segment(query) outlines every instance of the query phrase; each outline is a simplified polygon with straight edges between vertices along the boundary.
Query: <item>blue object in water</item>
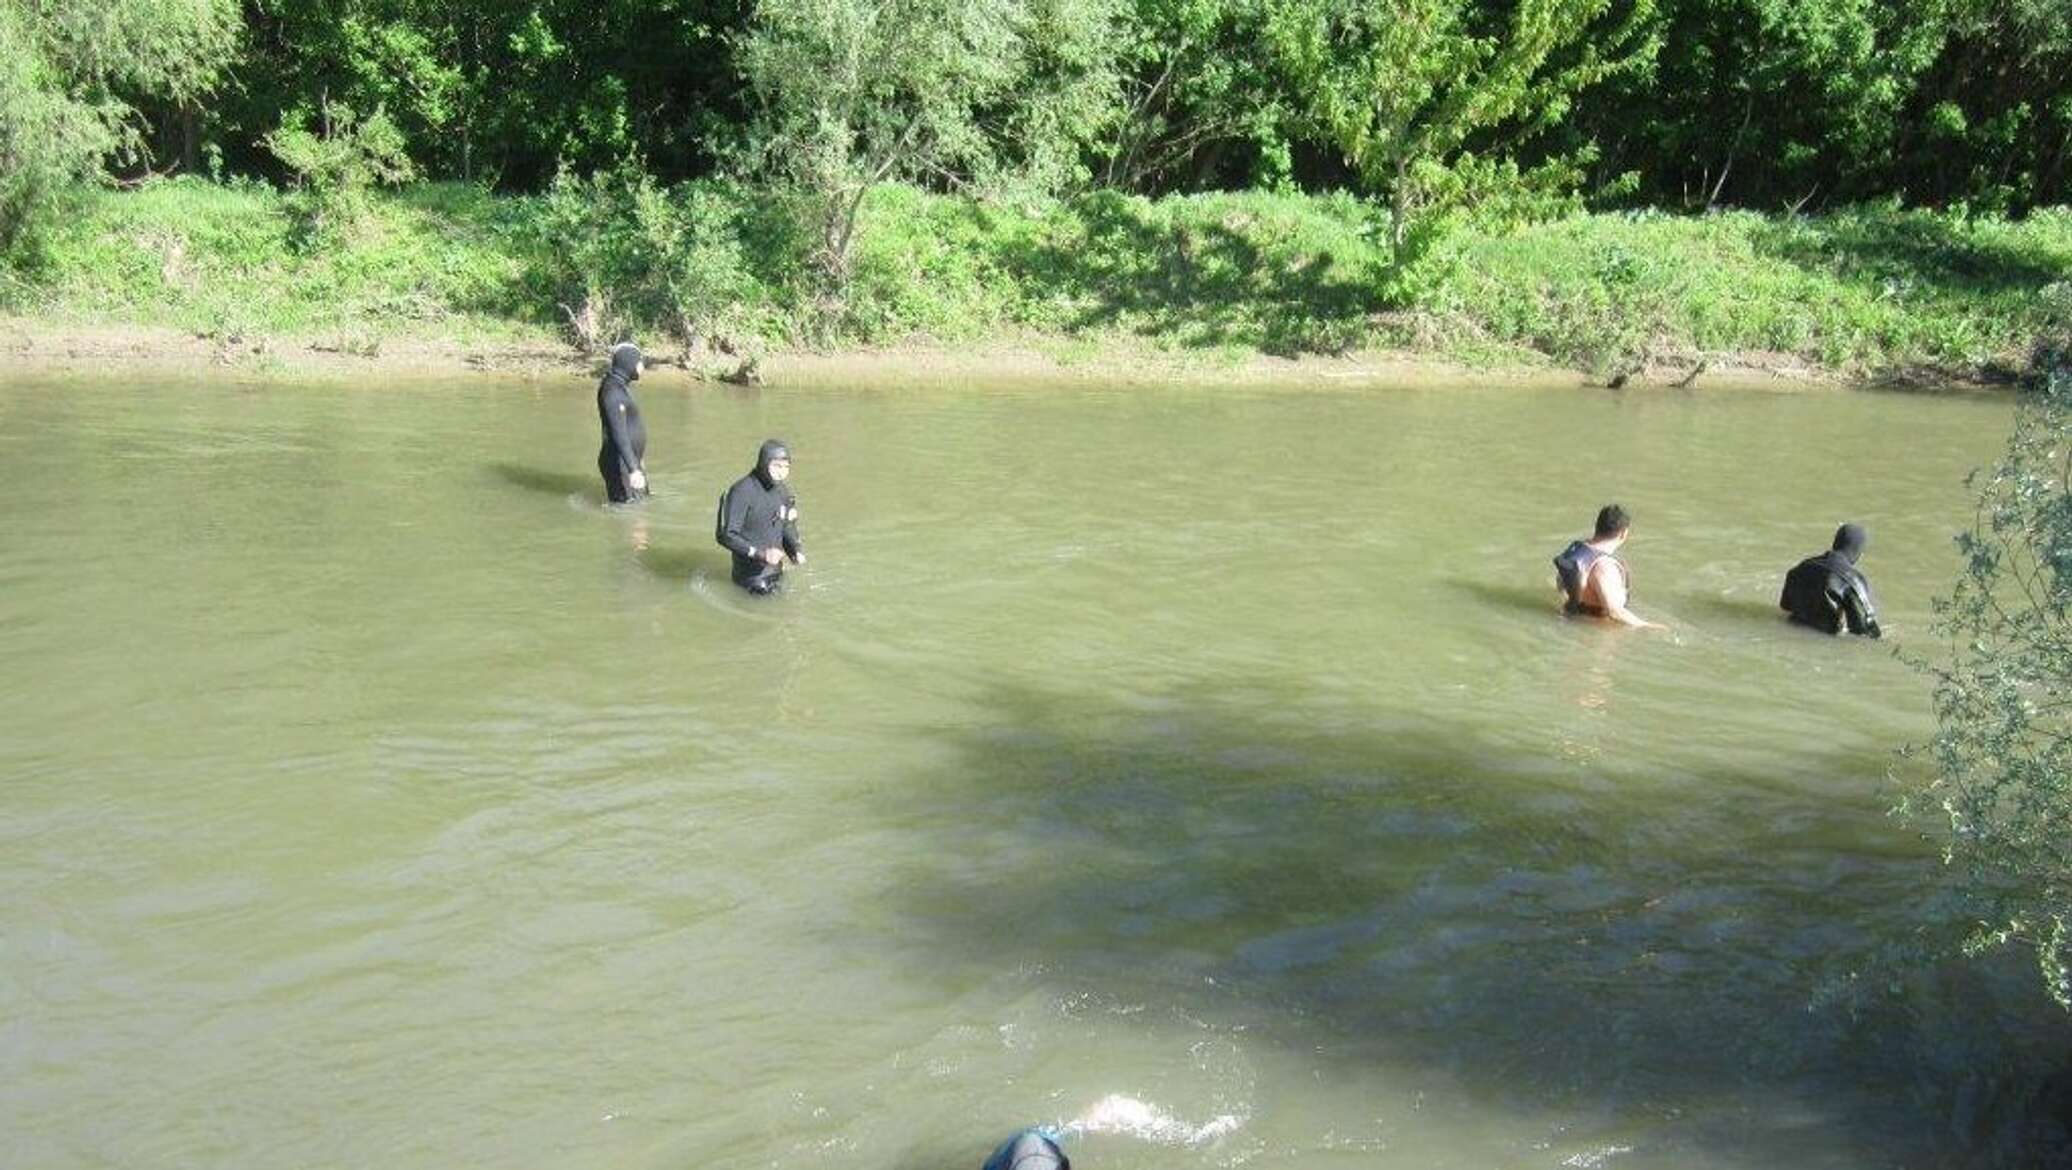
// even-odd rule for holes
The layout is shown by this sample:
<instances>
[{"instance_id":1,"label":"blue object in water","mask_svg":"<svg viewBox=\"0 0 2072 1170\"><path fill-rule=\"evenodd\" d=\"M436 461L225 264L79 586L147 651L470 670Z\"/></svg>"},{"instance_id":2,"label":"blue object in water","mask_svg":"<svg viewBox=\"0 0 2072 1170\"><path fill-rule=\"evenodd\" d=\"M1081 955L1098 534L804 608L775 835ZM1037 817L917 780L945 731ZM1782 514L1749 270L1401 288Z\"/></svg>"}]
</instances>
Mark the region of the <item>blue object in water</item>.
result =
<instances>
[{"instance_id":1,"label":"blue object in water","mask_svg":"<svg viewBox=\"0 0 2072 1170\"><path fill-rule=\"evenodd\" d=\"M983 1170L1071 1170L1069 1160L1045 1127L1034 1127L1019 1132L997 1148L984 1164Z\"/></svg>"}]
</instances>

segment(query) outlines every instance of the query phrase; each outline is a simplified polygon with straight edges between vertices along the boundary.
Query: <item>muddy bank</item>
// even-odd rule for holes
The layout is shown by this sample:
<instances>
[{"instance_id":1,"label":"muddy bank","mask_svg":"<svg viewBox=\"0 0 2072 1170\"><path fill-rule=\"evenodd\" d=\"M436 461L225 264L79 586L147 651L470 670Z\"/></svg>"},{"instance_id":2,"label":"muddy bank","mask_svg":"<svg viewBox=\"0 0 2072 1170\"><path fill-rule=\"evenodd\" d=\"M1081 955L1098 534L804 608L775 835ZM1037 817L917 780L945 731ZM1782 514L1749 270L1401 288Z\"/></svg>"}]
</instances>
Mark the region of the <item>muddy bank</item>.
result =
<instances>
[{"instance_id":1,"label":"muddy bank","mask_svg":"<svg viewBox=\"0 0 2072 1170\"><path fill-rule=\"evenodd\" d=\"M884 349L776 350L760 355L747 372L749 382L771 385L842 382L882 386L910 382L1096 382L1121 385L1190 381L1258 385L1423 386L1508 384L1566 388L1606 386L1599 378L1538 362L1525 352L1509 363L1467 364L1402 350L1283 358L1252 352L1168 350L1128 337L1098 339L1027 337L956 346L919 342ZM552 337L471 340L389 337L377 341L203 334L149 326L67 325L25 318L0 318L0 368L19 374L83 372L135 367L261 380L481 375L532 378L590 374L599 364ZM1813 366L1785 354L1745 354L1655 365L1624 376L1614 388L1839 388L1893 385L1926 390L1966 390L1986 383L1933 369L1880 377ZM659 346L651 356L657 374L718 382L743 373L742 357Z\"/></svg>"}]
</instances>

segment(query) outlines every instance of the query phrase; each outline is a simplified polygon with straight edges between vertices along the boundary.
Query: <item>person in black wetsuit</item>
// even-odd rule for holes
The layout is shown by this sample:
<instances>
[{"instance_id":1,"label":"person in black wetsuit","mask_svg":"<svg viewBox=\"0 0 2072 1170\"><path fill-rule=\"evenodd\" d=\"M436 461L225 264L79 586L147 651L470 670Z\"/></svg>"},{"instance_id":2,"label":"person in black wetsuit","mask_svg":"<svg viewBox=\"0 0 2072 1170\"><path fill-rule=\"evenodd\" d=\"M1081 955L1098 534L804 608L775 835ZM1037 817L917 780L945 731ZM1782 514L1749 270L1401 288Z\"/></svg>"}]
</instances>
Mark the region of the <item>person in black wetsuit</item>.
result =
<instances>
[{"instance_id":1,"label":"person in black wetsuit","mask_svg":"<svg viewBox=\"0 0 2072 1170\"><path fill-rule=\"evenodd\" d=\"M644 358L637 346L629 342L613 347L610 365L597 389L597 404L602 432L598 464L610 503L624 503L647 497L648 489L644 465L646 434L638 407L630 393L630 383L638 379L644 369Z\"/></svg>"},{"instance_id":2,"label":"person in black wetsuit","mask_svg":"<svg viewBox=\"0 0 2072 1170\"><path fill-rule=\"evenodd\" d=\"M754 471L735 482L720 499L716 523L716 541L732 553L732 580L756 595L769 594L782 582L784 560L803 565L806 559L797 525L798 509L795 495L787 482L791 467L788 445L774 438L761 444Z\"/></svg>"},{"instance_id":3,"label":"person in black wetsuit","mask_svg":"<svg viewBox=\"0 0 2072 1170\"><path fill-rule=\"evenodd\" d=\"M1779 603L1792 621L1834 635L1846 632L1875 639L1882 636L1867 580L1856 565L1867 545L1867 531L1853 522L1839 526L1829 552L1806 558L1787 573Z\"/></svg>"},{"instance_id":4,"label":"person in black wetsuit","mask_svg":"<svg viewBox=\"0 0 2072 1170\"><path fill-rule=\"evenodd\" d=\"M999 1146L983 1165L982 1170L1070 1170L1070 1162L1055 1140L1040 1128L1022 1130Z\"/></svg>"}]
</instances>

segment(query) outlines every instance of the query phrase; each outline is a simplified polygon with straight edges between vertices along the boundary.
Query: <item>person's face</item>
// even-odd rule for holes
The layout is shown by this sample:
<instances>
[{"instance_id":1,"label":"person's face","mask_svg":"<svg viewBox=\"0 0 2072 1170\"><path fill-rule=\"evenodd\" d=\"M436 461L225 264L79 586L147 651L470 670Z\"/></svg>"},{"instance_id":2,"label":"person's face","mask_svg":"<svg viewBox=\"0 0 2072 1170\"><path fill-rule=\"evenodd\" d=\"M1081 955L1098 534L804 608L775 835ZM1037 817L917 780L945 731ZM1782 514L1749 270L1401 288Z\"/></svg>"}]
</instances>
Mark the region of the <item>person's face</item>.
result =
<instances>
[{"instance_id":1,"label":"person's face","mask_svg":"<svg viewBox=\"0 0 2072 1170\"><path fill-rule=\"evenodd\" d=\"M636 360L635 372L636 376L644 375L647 367L644 358Z\"/></svg>"},{"instance_id":2,"label":"person's face","mask_svg":"<svg viewBox=\"0 0 2072 1170\"><path fill-rule=\"evenodd\" d=\"M767 466L768 473L772 482L783 482L788 478L791 468L791 462L789 458L780 456L771 460Z\"/></svg>"}]
</instances>

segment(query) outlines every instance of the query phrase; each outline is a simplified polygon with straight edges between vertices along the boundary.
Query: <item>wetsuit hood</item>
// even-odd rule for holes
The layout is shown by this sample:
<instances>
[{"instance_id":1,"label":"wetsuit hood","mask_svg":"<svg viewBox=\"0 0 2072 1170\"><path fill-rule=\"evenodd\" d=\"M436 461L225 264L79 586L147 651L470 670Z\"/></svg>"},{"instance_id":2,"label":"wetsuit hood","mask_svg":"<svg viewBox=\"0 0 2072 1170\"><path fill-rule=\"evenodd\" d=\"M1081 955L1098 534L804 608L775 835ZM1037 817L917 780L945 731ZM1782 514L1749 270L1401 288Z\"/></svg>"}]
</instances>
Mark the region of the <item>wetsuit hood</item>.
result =
<instances>
[{"instance_id":1,"label":"wetsuit hood","mask_svg":"<svg viewBox=\"0 0 2072 1170\"><path fill-rule=\"evenodd\" d=\"M775 486L769 472L769 465L779 458L790 460L789 446L780 439L765 440L759 449L754 475L766 488Z\"/></svg>"},{"instance_id":2,"label":"wetsuit hood","mask_svg":"<svg viewBox=\"0 0 2072 1170\"><path fill-rule=\"evenodd\" d=\"M1837 529L1832 546L1833 551L1840 553L1851 565L1856 564L1867 547L1868 538L1866 530L1859 525L1852 523L1844 523Z\"/></svg>"},{"instance_id":3,"label":"wetsuit hood","mask_svg":"<svg viewBox=\"0 0 2072 1170\"><path fill-rule=\"evenodd\" d=\"M983 1170L1070 1170L1071 1162L1054 1140L1038 1129L1029 1129L1011 1137L993 1152L984 1165Z\"/></svg>"},{"instance_id":4,"label":"wetsuit hood","mask_svg":"<svg viewBox=\"0 0 2072 1170\"><path fill-rule=\"evenodd\" d=\"M639 367L643 359L642 353L638 346L629 341L615 346L611 352L611 370L629 382L637 380L640 376Z\"/></svg>"}]
</instances>

